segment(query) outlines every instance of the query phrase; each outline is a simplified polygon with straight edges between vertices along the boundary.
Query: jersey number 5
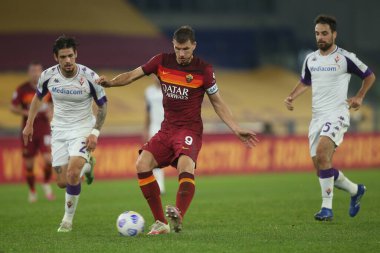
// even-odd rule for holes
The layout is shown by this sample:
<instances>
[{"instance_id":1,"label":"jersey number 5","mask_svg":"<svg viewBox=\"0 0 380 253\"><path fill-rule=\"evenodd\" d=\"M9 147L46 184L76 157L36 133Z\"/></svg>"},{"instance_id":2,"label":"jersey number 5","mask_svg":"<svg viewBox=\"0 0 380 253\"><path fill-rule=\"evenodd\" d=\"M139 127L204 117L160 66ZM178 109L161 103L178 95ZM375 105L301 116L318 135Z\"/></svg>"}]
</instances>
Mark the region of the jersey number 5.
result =
<instances>
[{"instance_id":1,"label":"jersey number 5","mask_svg":"<svg viewBox=\"0 0 380 253\"><path fill-rule=\"evenodd\" d=\"M326 122L322 131L324 132L328 132L330 130L331 124L330 122Z\"/></svg>"}]
</instances>

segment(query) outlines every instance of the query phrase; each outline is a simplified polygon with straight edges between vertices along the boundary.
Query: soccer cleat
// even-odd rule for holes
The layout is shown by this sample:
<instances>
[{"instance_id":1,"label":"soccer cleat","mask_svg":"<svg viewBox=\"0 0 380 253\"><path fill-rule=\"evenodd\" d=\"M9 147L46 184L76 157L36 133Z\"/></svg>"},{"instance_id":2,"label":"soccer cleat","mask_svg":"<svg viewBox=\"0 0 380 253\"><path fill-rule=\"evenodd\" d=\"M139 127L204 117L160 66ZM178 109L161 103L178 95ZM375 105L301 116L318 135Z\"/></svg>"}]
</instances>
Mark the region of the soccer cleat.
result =
<instances>
[{"instance_id":1,"label":"soccer cleat","mask_svg":"<svg viewBox=\"0 0 380 253\"><path fill-rule=\"evenodd\" d=\"M55 200L55 196L53 192L50 184L46 183L41 185L43 186L42 187L44 191L46 199L50 201L51 201Z\"/></svg>"},{"instance_id":2,"label":"soccer cleat","mask_svg":"<svg viewBox=\"0 0 380 253\"><path fill-rule=\"evenodd\" d=\"M94 168L96 163L96 159L92 156L90 156L89 163L91 167L89 172L85 173L84 174L86 179L86 183L89 185L92 184L92 183L94 179Z\"/></svg>"},{"instance_id":3,"label":"soccer cleat","mask_svg":"<svg viewBox=\"0 0 380 253\"><path fill-rule=\"evenodd\" d=\"M28 199L29 203L33 203L37 202L37 193L35 192L29 191Z\"/></svg>"},{"instance_id":4,"label":"soccer cleat","mask_svg":"<svg viewBox=\"0 0 380 253\"><path fill-rule=\"evenodd\" d=\"M182 230L182 217L181 213L177 207L172 206L168 205L167 207L166 205L166 215L170 220L173 227L174 231L178 233L179 232Z\"/></svg>"},{"instance_id":5,"label":"soccer cleat","mask_svg":"<svg viewBox=\"0 0 380 253\"><path fill-rule=\"evenodd\" d=\"M54 201L56 198L54 194L52 193L48 194L45 195L45 196L48 201Z\"/></svg>"},{"instance_id":6,"label":"soccer cleat","mask_svg":"<svg viewBox=\"0 0 380 253\"><path fill-rule=\"evenodd\" d=\"M64 221L61 222L63 223L61 223L59 228L58 228L57 232L70 232L72 229L72 223Z\"/></svg>"},{"instance_id":7,"label":"soccer cleat","mask_svg":"<svg viewBox=\"0 0 380 253\"><path fill-rule=\"evenodd\" d=\"M314 217L316 220L323 221L332 221L333 219L333 214L332 209L327 208L323 207L322 207L320 211L314 215Z\"/></svg>"},{"instance_id":8,"label":"soccer cleat","mask_svg":"<svg viewBox=\"0 0 380 253\"><path fill-rule=\"evenodd\" d=\"M165 234L170 233L170 227L169 225L162 222L158 220L150 227L150 232L147 233L147 235L152 235Z\"/></svg>"},{"instance_id":9,"label":"soccer cleat","mask_svg":"<svg viewBox=\"0 0 380 253\"><path fill-rule=\"evenodd\" d=\"M349 214L351 217L355 217L359 211L360 209L360 201L363 196L364 195L366 191L366 187L364 185L360 184L358 184L358 190L356 195L351 197L350 207L349 210Z\"/></svg>"}]
</instances>

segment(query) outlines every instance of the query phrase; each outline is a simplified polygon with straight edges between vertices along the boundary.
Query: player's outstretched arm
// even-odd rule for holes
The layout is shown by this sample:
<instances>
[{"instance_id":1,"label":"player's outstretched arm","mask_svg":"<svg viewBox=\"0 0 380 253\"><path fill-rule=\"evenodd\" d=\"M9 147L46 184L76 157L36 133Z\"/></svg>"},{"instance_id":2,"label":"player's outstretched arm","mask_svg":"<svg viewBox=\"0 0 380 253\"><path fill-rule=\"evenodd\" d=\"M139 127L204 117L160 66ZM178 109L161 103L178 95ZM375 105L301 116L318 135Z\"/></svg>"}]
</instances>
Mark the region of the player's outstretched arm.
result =
<instances>
[{"instance_id":1,"label":"player's outstretched arm","mask_svg":"<svg viewBox=\"0 0 380 253\"><path fill-rule=\"evenodd\" d=\"M233 116L231 111L221 97L219 92L217 92L209 96L209 98L213 106L215 111L218 115L224 122L242 142L249 148L251 148L257 145L258 141L256 135L253 131L240 128L240 126L234 121Z\"/></svg>"},{"instance_id":2,"label":"player's outstretched arm","mask_svg":"<svg viewBox=\"0 0 380 253\"><path fill-rule=\"evenodd\" d=\"M301 82L299 82L295 87L287 98L285 98L284 102L287 109L292 111L294 109L293 102L298 96L302 95L305 91L309 89L311 87L308 85L306 85Z\"/></svg>"},{"instance_id":3,"label":"player's outstretched arm","mask_svg":"<svg viewBox=\"0 0 380 253\"><path fill-rule=\"evenodd\" d=\"M360 107L365 96L368 91L372 86L374 83L376 78L374 74L373 73L364 79L363 80L362 85L360 89L356 95L355 96L348 99L347 100L349 107L349 108L353 108L355 111L360 109Z\"/></svg>"},{"instance_id":4,"label":"player's outstretched arm","mask_svg":"<svg viewBox=\"0 0 380 253\"><path fill-rule=\"evenodd\" d=\"M142 67L139 67L135 69L134 70L117 75L117 76L110 80L105 76L100 76L96 81L98 84L106 88L114 87L123 86L127 85L139 79L145 75L144 70L143 72Z\"/></svg>"},{"instance_id":5,"label":"player's outstretched arm","mask_svg":"<svg viewBox=\"0 0 380 253\"><path fill-rule=\"evenodd\" d=\"M23 141L25 146L30 142L32 141L33 131L33 127L34 121L38 111L42 104L43 103L37 95L34 95L32 102L29 109L28 118L25 126L23 130Z\"/></svg>"}]
</instances>

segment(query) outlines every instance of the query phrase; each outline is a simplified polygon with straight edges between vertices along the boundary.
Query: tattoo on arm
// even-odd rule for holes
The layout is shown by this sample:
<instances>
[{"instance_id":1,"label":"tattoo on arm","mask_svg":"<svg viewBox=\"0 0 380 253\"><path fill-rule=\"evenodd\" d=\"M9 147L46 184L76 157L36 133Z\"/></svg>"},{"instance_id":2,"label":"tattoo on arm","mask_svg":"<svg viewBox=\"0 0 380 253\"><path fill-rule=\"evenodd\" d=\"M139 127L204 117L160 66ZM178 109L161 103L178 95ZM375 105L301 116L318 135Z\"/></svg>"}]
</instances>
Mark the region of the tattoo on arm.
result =
<instances>
[{"instance_id":1,"label":"tattoo on arm","mask_svg":"<svg viewBox=\"0 0 380 253\"><path fill-rule=\"evenodd\" d=\"M62 171L62 167L61 166L58 166L54 167L55 172L58 174L60 174Z\"/></svg>"},{"instance_id":2,"label":"tattoo on arm","mask_svg":"<svg viewBox=\"0 0 380 253\"><path fill-rule=\"evenodd\" d=\"M106 103L101 106L98 107L98 111L96 117L96 122L94 128L100 130L102 126L104 123L106 117L107 111L107 105Z\"/></svg>"}]
</instances>

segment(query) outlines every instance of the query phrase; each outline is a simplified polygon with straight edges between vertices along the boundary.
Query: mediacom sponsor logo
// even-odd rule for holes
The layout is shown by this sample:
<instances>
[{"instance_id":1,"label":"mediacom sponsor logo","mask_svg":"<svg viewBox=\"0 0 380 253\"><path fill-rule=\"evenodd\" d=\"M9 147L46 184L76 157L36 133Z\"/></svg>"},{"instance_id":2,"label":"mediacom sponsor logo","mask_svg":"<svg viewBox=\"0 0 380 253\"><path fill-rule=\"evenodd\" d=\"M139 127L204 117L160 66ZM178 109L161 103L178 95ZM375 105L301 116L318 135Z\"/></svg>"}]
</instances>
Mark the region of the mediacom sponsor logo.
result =
<instances>
[{"instance_id":1,"label":"mediacom sponsor logo","mask_svg":"<svg viewBox=\"0 0 380 253\"><path fill-rule=\"evenodd\" d=\"M52 88L52 92L57 93L72 95L80 95L84 92L81 90L71 90L62 88L58 88L54 87Z\"/></svg>"},{"instance_id":2,"label":"mediacom sponsor logo","mask_svg":"<svg viewBox=\"0 0 380 253\"><path fill-rule=\"evenodd\" d=\"M319 71L323 71L330 72L337 71L338 68L335 66L320 66L316 67L312 66L311 68L310 66L310 71L314 72Z\"/></svg>"}]
</instances>

